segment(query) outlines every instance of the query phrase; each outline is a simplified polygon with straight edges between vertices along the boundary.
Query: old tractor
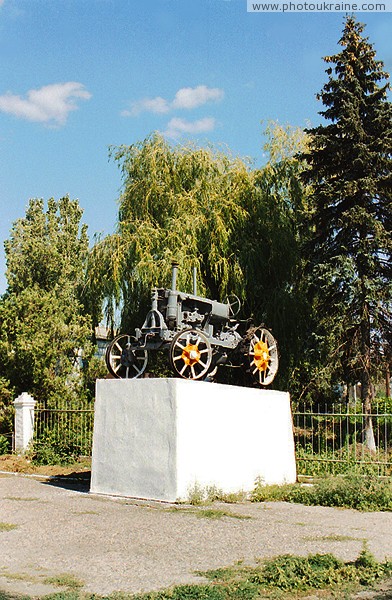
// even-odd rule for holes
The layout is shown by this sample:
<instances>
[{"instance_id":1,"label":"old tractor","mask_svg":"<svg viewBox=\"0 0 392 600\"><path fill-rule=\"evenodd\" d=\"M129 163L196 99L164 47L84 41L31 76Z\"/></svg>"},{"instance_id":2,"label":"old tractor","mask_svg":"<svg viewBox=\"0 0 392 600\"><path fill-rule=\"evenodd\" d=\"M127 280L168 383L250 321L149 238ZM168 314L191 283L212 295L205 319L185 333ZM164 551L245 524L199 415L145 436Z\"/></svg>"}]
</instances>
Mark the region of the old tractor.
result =
<instances>
[{"instance_id":1,"label":"old tractor","mask_svg":"<svg viewBox=\"0 0 392 600\"><path fill-rule=\"evenodd\" d=\"M266 386L272 382L278 370L278 353L277 344L272 334L262 326L250 326L250 320L240 321L235 319L241 307L239 299L234 295L229 297L225 303L197 296L196 269L193 270L193 294L177 291L177 279L178 265L173 262L171 288L153 288L151 309L148 313L141 328L135 329L135 336L124 334L115 337L109 345L106 352L106 364L111 375L116 378L139 378L145 373L148 361L148 352L162 349L168 352L171 367L175 375L187 379L212 381L219 366L243 367L251 376L255 384Z\"/></svg>"}]
</instances>

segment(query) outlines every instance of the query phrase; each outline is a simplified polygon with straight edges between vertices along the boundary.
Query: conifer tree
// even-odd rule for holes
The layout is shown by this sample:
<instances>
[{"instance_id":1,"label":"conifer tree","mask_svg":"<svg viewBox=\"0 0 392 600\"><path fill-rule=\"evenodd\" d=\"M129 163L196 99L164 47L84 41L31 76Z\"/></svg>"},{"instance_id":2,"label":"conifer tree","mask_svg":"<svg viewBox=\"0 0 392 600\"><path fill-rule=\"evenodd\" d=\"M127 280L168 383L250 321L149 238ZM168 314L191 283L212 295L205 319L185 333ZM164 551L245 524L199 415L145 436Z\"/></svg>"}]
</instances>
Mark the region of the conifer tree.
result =
<instances>
[{"instance_id":1,"label":"conifer tree","mask_svg":"<svg viewBox=\"0 0 392 600\"><path fill-rule=\"evenodd\" d=\"M374 380L385 350L391 343L391 199L392 191L391 180L392 104L388 101L389 77L368 39L362 36L364 26L348 15L340 42L342 52L323 58L329 66L326 70L329 79L318 96L325 108L320 114L330 123L307 130L311 137L306 178L312 185L313 212L311 217L313 230L310 252L310 268L316 309L326 344L330 350L330 361L335 367L335 377L353 383L360 380L366 415L365 441L369 449L375 448L370 415L374 389Z\"/></svg>"}]
</instances>

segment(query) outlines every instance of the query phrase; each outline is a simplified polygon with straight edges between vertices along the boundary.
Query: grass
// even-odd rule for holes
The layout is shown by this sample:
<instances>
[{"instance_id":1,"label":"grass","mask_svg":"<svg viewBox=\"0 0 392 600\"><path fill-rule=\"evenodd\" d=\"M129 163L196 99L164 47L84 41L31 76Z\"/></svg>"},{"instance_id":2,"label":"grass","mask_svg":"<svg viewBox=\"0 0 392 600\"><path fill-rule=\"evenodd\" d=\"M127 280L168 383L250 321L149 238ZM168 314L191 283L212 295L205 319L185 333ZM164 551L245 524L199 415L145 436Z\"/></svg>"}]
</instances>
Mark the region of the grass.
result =
<instances>
[{"instance_id":1,"label":"grass","mask_svg":"<svg viewBox=\"0 0 392 600\"><path fill-rule=\"evenodd\" d=\"M392 511L392 477L381 479L373 475L365 475L352 474L344 476L330 476L315 481L313 485L290 484L281 486L265 486L261 480L257 481L251 497L252 501L258 502L275 501L283 501L311 505L350 508L362 511Z\"/></svg>"},{"instance_id":2,"label":"grass","mask_svg":"<svg viewBox=\"0 0 392 600\"><path fill-rule=\"evenodd\" d=\"M3 523L5 522L0 522L0 532L7 532L15 529L19 526L15 524Z\"/></svg>"},{"instance_id":3,"label":"grass","mask_svg":"<svg viewBox=\"0 0 392 600\"><path fill-rule=\"evenodd\" d=\"M363 542L365 538L361 538L350 536L335 534L336 535L318 536L308 536L302 537L303 542L304 541L319 541L334 542L355 541L359 541Z\"/></svg>"},{"instance_id":4,"label":"grass","mask_svg":"<svg viewBox=\"0 0 392 600\"><path fill-rule=\"evenodd\" d=\"M174 508L168 509L163 509L167 512L181 513L188 514L192 514L199 518L203 518L216 520L225 517L244 520L253 518L248 515L239 514L226 510L214 508L191 508L183 507L179 506Z\"/></svg>"},{"instance_id":5,"label":"grass","mask_svg":"<svg viewBox=\"0 0 392 600\"><path fill-rule=\"evenodd\" d=\"M50 585L67 588L69 590L77 590L83 587L84 583L73 575L68 573L64 573L58 575L45 578L44 583Z\"/></svg>"},{"instance_id":6,"label":"grass","mask_svg":"<svg viewBox=\"0 0 392 600\"><path fill-rule=\"evenodd\" d=\"M325 598L348 598L350 594L362 589L372 587L379 582L392 576L392 562L379 563L365 547L355 561L346 563L330 554L316 554L305 557L284 555L271 559L256 562L252 567L239 562L233 566L197 573L207 579L207 583L176 586L167 590L133 595L133 594L117 592L105 597L79 592L80 584L72 586L73 576L67 575L49 578L50 583L69 589L45 597L45 600L104 600L104 598L114 600L234 600L287 599L308 597ZM0 600L11 600L12 596L0 595Z\"/></svg>"},{"instance_id":7,"label":"grass","mask_svg":"<svg viewBox=\"0 0 392 600\"><path fill-rule=\"evenodd\" d=\"M334 450L330 448L319 449L316 453L310 444L302 444L297 441L296 448L296 454L297 470L299 475L309 475L315 477L329 475L339 475L348 474L354 471L362 475L371 474L381 476L392 476L392 448L387 449L379 448L376 453L371 452L362 443L357 443ZM323 442L327 445L327 439Z\"/></svg>"},{"instance_id":8,"label":"grass","mask_svg":"<svg viewBox=\"0 0 392 600\"><path fill-rule=\"evenodd\" d=\"M28 502L39 501L39 498L31 497L19 497L9 496L4 498L5 500L16 501Z\"/></svg>"},{"instance_id":9,"label":"grass","mask_svg":"<svg viewBox=\"0 0 392 600\"><path fill-rule=\"evenodd\" d=\"M248 499L249 495L247 492L242 491L225 493L214 485L203 486L196 482L188 491L187 503L194 505L198 505L209 504L216 501L227 503L234 503L243 502Z\"/></svg>"}]
</instances>

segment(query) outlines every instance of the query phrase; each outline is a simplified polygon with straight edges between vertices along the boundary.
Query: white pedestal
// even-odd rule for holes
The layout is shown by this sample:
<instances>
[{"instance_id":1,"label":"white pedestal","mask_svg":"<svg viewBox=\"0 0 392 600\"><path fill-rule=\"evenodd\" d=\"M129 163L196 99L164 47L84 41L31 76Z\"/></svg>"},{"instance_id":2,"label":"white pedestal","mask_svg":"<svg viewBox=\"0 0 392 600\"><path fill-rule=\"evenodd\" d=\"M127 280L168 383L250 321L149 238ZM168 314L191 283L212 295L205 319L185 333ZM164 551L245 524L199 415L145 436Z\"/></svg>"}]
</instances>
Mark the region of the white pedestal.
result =
<instances>
[{"instance_id":1,"label":"white pedestal","mask_svg":"<svg viewBox=\"0 0 392 600\"><path fill-rule=\"evenodd\" d=\"M261 477L266 484L292 482L297 480L289 393L178 379L148 379L132 380L98 380L95 407L91 492L105 494L173 502L180 499L185 500L195 484L202 486L213 485L225 492L252 491L256 477Z\"/></svg>"}]
</instances>

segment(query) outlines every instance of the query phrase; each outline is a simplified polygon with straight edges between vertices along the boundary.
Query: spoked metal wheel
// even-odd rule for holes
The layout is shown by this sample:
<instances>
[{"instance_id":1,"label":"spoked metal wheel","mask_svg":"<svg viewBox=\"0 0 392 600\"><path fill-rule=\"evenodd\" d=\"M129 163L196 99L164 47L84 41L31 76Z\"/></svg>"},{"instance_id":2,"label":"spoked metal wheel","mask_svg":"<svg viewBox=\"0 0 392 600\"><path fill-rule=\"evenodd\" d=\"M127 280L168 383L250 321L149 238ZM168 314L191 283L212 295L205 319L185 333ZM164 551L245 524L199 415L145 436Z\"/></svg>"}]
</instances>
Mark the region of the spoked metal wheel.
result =
<instances>
[{"instance_id":1,"label":"spoked metal wheel","mask_svg":"<svg viewBox=\"0 0 392 600\"><path fill-rule=\"evenodd\" d=\"M278 355L277 342L269 331L263 328L256 328L250 340L249 349L249 356L250 370L252 375L260 386L267 386L272 382L277 372L279 362Z\"/></svg>"},{"instance_id":2,"label":"spoked metal wheel","mask_svg":"<svg viewBox=\"0 0 392 600\"><path fill-rule=\"evenodd\" d=\"M180 332L173 338L170 350L170 359L173 370L182 378L195 380L200 379L206 376L210 367L212 358L212 351L210 343L207 337L201 332L197 330L191 329Z\"/></svg>"},{"instance_id":3,"label":"spoked metal wheel","mask_svg":"<svg viewBox=\"0 0 392 600\"><path fill-rule=\"evenodd\" d=\"M148 357L147 351L139 347L135 338L128 335L119 335L111 342L107 349L105 358L107 367L110 373L116 378L137 378L141 376L145 370L147 365Z\"/></svg>"}]
</instances>

